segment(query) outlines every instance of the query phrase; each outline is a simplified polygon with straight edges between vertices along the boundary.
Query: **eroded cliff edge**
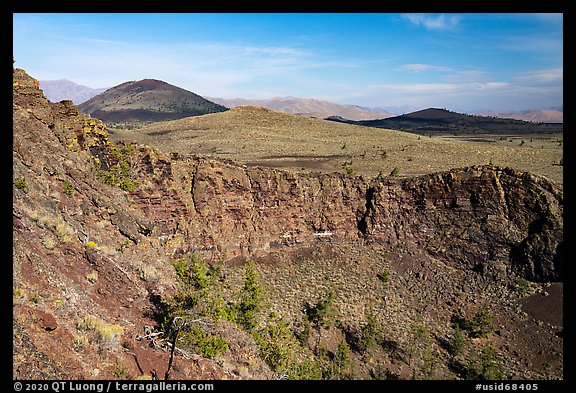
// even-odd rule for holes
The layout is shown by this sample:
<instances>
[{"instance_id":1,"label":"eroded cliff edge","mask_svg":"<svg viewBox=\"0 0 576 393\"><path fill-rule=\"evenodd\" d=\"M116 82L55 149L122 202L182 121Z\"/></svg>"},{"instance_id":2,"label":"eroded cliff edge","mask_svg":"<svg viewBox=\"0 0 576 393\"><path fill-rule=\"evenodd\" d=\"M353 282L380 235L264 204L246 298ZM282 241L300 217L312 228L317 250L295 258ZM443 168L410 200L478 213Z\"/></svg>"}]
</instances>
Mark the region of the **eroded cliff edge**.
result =
<instances>
[{"instance_id":1,"label":"eroded cliff edge","mask_svg":"<svg viewBox=\"0 0 576 393\"><path fill-rule=\"evenodd\" d=\"M288 251L321 243L343 244L353 242L396 244L400 242L410 243L455 267L496 273L517 274L531 280L548 281L562 280L562 191L544 178L528 173L520 173L512 169L487 166L463 168L411 179L397 180L391 178L361 179L336 173L297 175L268 168L250 168L211 158L183 159L144 147L139 149L136 169L142 185L130 195L140 209L156 224L155 231L177 249L193 248L204 253L214 253L223 258L250 257L276 250Z\"/></svg>"}]
</instances>

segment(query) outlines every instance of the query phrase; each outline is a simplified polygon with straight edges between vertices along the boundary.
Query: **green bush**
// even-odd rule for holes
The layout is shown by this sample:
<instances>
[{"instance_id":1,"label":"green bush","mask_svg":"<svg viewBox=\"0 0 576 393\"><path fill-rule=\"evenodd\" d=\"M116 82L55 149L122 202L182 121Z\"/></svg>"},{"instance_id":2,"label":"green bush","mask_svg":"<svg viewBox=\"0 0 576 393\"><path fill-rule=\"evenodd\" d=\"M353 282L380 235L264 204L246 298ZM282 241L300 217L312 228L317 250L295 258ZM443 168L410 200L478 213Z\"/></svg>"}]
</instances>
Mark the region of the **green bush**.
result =
<instances>
[{"instance_id":1,"label":"green bush","mask_svg":"<svg viewBox=\"0 0 576 393\"><path fill-rule=\"evenodd\" d=\"M228 350L228 344L224 337L211 335L198 326L194 326L179 334L179 341L181 341L183 345L196 351L206 358L213 358Z\"/></svg>"},{"instance_id":2,"label":"green bush","mask_svg":"<svg viewBox=\"0 0 576 393\"><path fill-rule=\"evenodd\" d=\"M15 179L13 183L16 188L25 191L27 191L28 186L27 185L26 178L24 177L20 177L22 178Z\"/></svg>"},{"instance_id":3,"label":"green bush","mask_svg":"<svg viewBox=\"0 0 576 393\"><path fill-rule=\"evenodd\" d=\"M255 263L249 260L245 267L244 285L240 297L240 302L237 307L238 322L248 331L252 331L258 324L258 315L262 308L263 300L263 291L261 286L258 281L258 272Z\"/></svg>"},{"instance_id":4,"label":"green bush","mask_svg":"<svg viewBox=\"0 0 576 393\"><path fill-rule=\"evenodd\" d=\"M367 322L361 329L359 338L358 342L358 346L361 352L364 352L371 348L379 344L381 333L381 329L377 320L376 316L373 311L372 307L368 307L365 312Z\"/></svg>"},{"instance_id":5,"label":"green bush","mask_svg":"<svg viewBox=\"0 0 576 393\"><path fill-rule=\"evenodd\" d=\"M499 380L503 378L503 373L501 364L495 351L490 344L485 344L482 348L482 350L478 358L468 362L465 367L465 378L468 380Z\"/></svg>"},{"instance_id":6,"label":"green bush","mask_svg":"<svg viewBox=\"0 0 576 393\"><path fill-rule=\"evenodd\" d=\"M345 161L342 165L348 175L353 176L356 174L356 171L354 167L353 166L351 161Z\"/></svg>"},{"instance_id":7,"label":"green bush","mask_svg":"<svg viewBox=\"0 0 576 393\"><path fill-rule=\"evenodd\" d=\"M74 189L72 185L69 181L65 181L63 187L64 189L64 193L67 195L72 195L74 191Z\"/></svg>"},{"instance_id":8,"label":"green bush","mask_svg":"<svg viewBox=\"0 0 576 393\"><path fill-rule=\"evenodd\" d=\"M296 337L301 344L304 347L308 345L308 340L312 332L312 326L310 321L308 318L304 318L303 320L296 324L298 330L294 332L295 337Z\"/></svg>"},{"instance_id":9,"label":"green bush","mask_svg":"<svg viewBox=\"0 0 576 393\"><path fill-rule=\"evenodd\" d=\"M294 367L298 363L296 354L299 347L298 342L289 328L287 322L271 313L265 326L257 331L253 331L252 334L261 349L261 356L274 372L285 372Z\"/></svg>"},{"instance_id":10,"label":"green bush","mask_svg":"<svg viewBox=\"0 0 576 393\"><path fill-rule=\"evenodd\" d=\"M494 330L493 319L494 317L487 304L483 304L480 308L474 315L473 317L465 321L463 328L469 331L470 336L473 338L480 338L485 337L489 334Z\"/></svg>"},{"instance_id":11,"label":"green bush","mask_svg":"<svg viewBox=\"0 0 576 393\"><path fill-rule=\"evenodd\" d=\"M312 305L308 302L305 306L305 312L309 321L314 324L318 327L322 326L326 326L328 327L333 325L335 321L336 312L335 312L333 303L335 297L335 293L333 289L330 289L326 297L327 298L320 299L317 303Z\"/></svg>"},{"instance_id":12,"label":"green bush","mask_svg":"<svg viewBox=\"0 0 576 393\"><path fill-rule=\"evenodd\" d=\"M218 271L207 266L206 262L195 252L186 257L179 258L172 263L178 278L178 291L172 296L162 300L161 321L161 330L167 334L173 329L172 322L176 316L183 317L186 322L194 314L194 318L207 317L215 321L225 319L234 322L234 310L225 302L219 278Z\"/></svg>"},{"instance_id":13,"label":"green bush","mask_svg":"<svg viewBox=\"0 0 576 393\"><path fill-rule=\"evenodd\" d=\"M430 330L424 323L420 322L414 322L411 326L411 330L412 334L410 339L408 351L408 365L412 365L412 360L414 356L418 354L422 355L421 350L423 348L428 348L430 344Z\"/></svg>"},{"instance_id":14,"label":"green bush","mask_svg":"<svg viewBox=\"0 0 576 393\"><path fill-rule=\"evenodd\" d=\"M463 352L465 344L465 336L460 328L459 324L455 324L453 335L450 340L448 349L450 354L454 356L457 356Z\"/></svg>"},{"instance_id":15,"label":"green bush","mask_svg":"<svg viewBox=\"0 0 576 393\"><path fill-rule=\"evenodd\" d=\"M377 275L378 279L384 284L386 284L389 280L389 275L387 271L383 271Z\"/></svg>"},{"instance_id":16,"label":"green bush","mask_svg":"<svg viewBox=\"0 0 576 393\"><path fill-rule=\"evenodd\" d=\"M328 367L328 371L327 378L331 379L332 378L342 376L343 372L348 366L350 362L350 358L351 348L344 338L338 346L337 351Z\"/></svg>"},{"instance_id":17,"label":"green bush","mask_svg":"<svg viewBox=\"0 0 576 393\"><path fill-rule=\"evenodd\" d=\"M114 146L109 148L107 152L108 164L108 169L102 169L103 163L100 162L100 167L97 173L103 180L107 184L129 192L134 191L139 184L138 180L132 179L132 158L131 160L132 148L130 145L125 145L120 148Z\"/></svg>"}]
</instances>

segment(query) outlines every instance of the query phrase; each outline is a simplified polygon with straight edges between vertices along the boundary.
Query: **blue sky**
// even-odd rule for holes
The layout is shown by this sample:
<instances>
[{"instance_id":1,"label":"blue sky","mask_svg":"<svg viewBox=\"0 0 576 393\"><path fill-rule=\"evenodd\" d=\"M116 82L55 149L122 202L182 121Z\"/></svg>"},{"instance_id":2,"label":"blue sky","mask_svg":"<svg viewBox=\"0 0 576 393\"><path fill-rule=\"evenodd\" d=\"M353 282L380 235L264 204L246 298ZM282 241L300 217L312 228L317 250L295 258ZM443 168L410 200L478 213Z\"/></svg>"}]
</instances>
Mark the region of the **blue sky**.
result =
<instances>
[{"instance_id":1,"label":"blue sky","mask_svg":"<svg viewBox=\"0 0 576 393\"><path fill-rule=\"evenodd\" d=\"M504 111L546 108L563 105L563 18L562 14L292 14L13 14L13 53L17 67L23 68L39 80L67 79L93 88L114 86L127 81L148 78L160 79L204 96L228 98L265 98L291 96L326 100L340 103L374 107L404 107L413 110L429 107L440 107L463 112L490 109Z\"/></svg>"}]
</instances>

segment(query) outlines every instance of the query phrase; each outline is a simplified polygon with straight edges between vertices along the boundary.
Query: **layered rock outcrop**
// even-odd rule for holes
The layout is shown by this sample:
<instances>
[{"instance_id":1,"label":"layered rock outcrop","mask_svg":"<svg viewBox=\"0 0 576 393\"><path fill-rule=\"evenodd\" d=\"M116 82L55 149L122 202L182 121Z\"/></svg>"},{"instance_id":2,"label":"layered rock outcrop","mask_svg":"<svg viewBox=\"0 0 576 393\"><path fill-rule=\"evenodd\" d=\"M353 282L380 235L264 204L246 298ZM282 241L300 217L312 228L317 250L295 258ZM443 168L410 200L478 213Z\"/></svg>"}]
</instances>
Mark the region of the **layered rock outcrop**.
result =
<instances>
[{"instance_id":1,"label":"layered rock outcrop","mask_svg":"<svg viewBox=\"0 0 576 393\"><path fill-rule=\"evenodd\" d=\"M158 231L169 236L179 233L184 236L180 247L196 249L206 253L216 253L225 258L260 255L271 250L290 250L319 243L373 242L395 244L406 242L424 249L431 254L456 267L476 269L485 272L515 273L532 280L560 280L562 276L562 191L542 177L493 166L469 167L407 180L353 178L338 173L297 175L268 168L250 168L211 158L180 159L167 157L154 150L143 148L140 152L140 176L148 181L132 194L139 207L153 220L159 224Z\"/></svg>"}]
</instances>

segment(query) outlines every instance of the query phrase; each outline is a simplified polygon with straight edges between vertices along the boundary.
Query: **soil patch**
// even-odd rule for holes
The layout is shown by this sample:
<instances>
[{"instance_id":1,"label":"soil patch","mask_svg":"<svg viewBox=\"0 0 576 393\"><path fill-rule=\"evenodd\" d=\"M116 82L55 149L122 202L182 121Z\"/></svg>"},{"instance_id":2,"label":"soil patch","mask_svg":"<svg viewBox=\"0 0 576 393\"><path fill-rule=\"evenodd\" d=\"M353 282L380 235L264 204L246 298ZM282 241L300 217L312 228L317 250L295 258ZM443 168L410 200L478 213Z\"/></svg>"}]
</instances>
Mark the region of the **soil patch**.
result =
<instances>
[{"instance_id":1,"label":"soil patch","mask_svg":"<svg viewBox=\"0 0 576 393\"><path fill-rule=\"evenodd\" d=\"M538 293L521 300L520 303L525 312L537 320L556 326L563 327L563 283L553 283L546 290L545 294Z\"/></svg>"}]
</instances>

